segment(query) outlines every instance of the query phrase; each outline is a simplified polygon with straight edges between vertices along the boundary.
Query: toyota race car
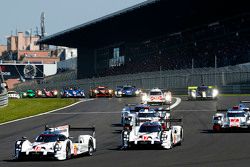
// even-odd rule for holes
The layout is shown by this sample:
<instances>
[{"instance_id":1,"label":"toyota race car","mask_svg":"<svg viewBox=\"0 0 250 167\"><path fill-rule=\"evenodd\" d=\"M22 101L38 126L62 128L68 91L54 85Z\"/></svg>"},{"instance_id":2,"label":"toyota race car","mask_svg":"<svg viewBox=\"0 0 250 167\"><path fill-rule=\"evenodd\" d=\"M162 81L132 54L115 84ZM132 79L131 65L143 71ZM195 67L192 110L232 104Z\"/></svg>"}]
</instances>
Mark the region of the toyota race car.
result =
<instances>
[{"instance_id":1,"label":"toyota race car","mask_svg":"<svg viewBox=\"0 0 250 167\"><path fill-rule=\"evenodd\" d=\"M221 112L216 113L213 117L213 131L215 132L219 132L223 130L242 129L249 129L250 127L250 118L249 107L247 111L246 108L243 108L239 106L234 106L233 108L226 110L220 110ZM226 113L222 113L222 111L226 111Z\"/></svg>"},{"instance_id":2,"label":"toyota race car","mask_svg":"<svg viewBox=\"0 0 250 167\"><path fill-rule=\"evenodd\" d=\"M56 98L58 95L58 91L56 90L50 90L44 89L42 90L36 90L36 97L47 97Z\"/></svg>"},{"instance_id":3,"label":"toyota race car","mask_svg":"<svg viewBox=\"0 0 250 167\"><path fill-rule=\"evenodd\" d=\"M64 98L69 98L73 97L78 98L85 98L85 95L84 90L77 88L72 89L74 88L65 88L61 93L61 97Z\"/></svg>"},{"instance_id":4,"label":"toyota race car","mask_svg":"<svg viewBox=\"0 0 250 167\"><path fill-rule=\"evenodd\" d=\"M123 149L127 149L132 147L142 145L140 146L150 145L159 146L165 149L170 149L174 146L179 144L180 145L183 139L183 130L182 126L178 125L172 126L165 126L167 123L176 122L181 122L181 119L166 119L164 125L160 122L159 121L151 122L148 121L143 123L138 126L132 126L132 129L127 129L123 130L122 135L122 147Z\"/></svg>"},{"instance_id":5,"label":"toyota race car","mask_svg":"<svg viewBox=\"0 0 250 167\"><path fill-rule=\"evenodd\" d=\"M34 91L30 89L25 92L21 92L21 97L24 98L34 98L35 96L35 91Z\"/></svg>"},{"instance_id":6,"label":"toyota race car","mask_svg":"<svg viewBox=\"0 0 250 167\"><path fill-rule=\"evenodd\" d=\"M126 85L124 86L118 86L115 91L115 96L118 97L126 97L124 96L128 97L132 97L139 96L141 94L141 90L135 87L135 86Z\"/></svg>"},{"instance_id":7,"label":"toyota race car","mask_svg":"<svg viewBox=\"0 0 250 167\"><path fill-rule=\"evenodd\" d=\"M204 86L189 86L188 89L188 99L191 100L195 100L199 99L203 100L206 99L210 99L212 100L217 99L217 98L219 94L218 88L217 90L214 86L206 86L202 85Z\"/></svg>"},{"instance_id":8,"label":"toyota race car","mask_svg":"<svg viewBox=\"0 0 250 167\"><path fill-rule=\"evenodd\" d=\"M90 89L89 93L89 97L91 98L102 97L113 97L114 93L115 92L111 89L107 87L103 86L99 86L93 89Z\"/></svg>"},{"instance_id":9,"label":"toyota race car","mask_svg":"<svg viewBox=\"0 0 250 167\"><path fill-rule=\"evenodd\" d=\"M18 92L14 91L8 91L8 98L16 99L20 99L20 94Z\"/></svg>"},{"instance_id":10,"label":"toyota race car","mask_svg":"<svg viewBox=\"0 0 250 167\"><path fill-rule=\"evenodd\" d=\"M36 138L35 142L31 142L24 137L20 140L16 141L15 146L15 154L14 158L17 160L22 160L30 158L47 158L45 157L52 158L58 160L64 160L69 159L73 156L76 156L81 154L85 154L92 155L96 148L96 140L94 136L95 131L95 127L87 128L73 128L68 125L56 127L53 128L45 127L45 131ZM73 142L69 136L69 131L91 131L94 133L91 135L79 135L77 142Z\"/></svg>"},{"instance_id":11,"label":"toyota race car","mask_svg":"<svg viewBox=\"0 0 250 167\"><path fill-rule=\"evenodd\" d=\"M172 102L172 96L171 92L166 92L162 93L164 92L160 89L158 88L154 88L150 90L148 94L144 93L142 96L142 102L146 104L156 105L159 104L161 105L166 104L171 104Z\"/></svg>"}]
</instances>

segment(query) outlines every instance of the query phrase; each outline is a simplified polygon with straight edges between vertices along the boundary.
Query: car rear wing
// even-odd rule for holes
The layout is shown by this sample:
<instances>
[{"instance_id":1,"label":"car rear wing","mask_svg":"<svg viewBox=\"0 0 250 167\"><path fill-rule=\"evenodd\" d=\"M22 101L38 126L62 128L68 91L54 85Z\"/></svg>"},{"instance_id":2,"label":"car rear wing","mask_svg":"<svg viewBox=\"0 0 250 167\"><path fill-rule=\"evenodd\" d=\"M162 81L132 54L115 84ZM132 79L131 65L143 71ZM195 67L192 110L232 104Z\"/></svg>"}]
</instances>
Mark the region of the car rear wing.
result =
<instances>
[{"instance_id":1,"label":"car rear wing","mask_svg":"<svg viewBox=\"0 0 250 167\"><path fill-rule=\"evenodd\" d=\"M239 102L241 103L250 103L250 101L244 100L242 101Z\"/></svg>"},{"instance_id":2,"label":"car rear wing","mask_svg":"<svg viewBox=\"0 0 250 167\"><path fill-rule=\"evenodd\" d=\"M69 125L65 125L56 127L51 127L47 125L45 125L45 131L53 131L51 132L55 131L59 132L61 134L66 135L64 136L69 137L69 131L92 131L92 135L94 138L95 134L95 128L94 126L90 127L73 127Z\"/></svg>"},{"instance_id":3,"label":"car rear wing","mask_svg":"<svg viewBox=\"0 0 250 167\"><path fill-rule=\"evenodd\" d=\"M170 125L173 123L181 123L179 124L183 125L183 119L181 118L172 118L164 120L167 122L165 123L170 123Z\"/></svg>"},{"instance_id":4,"label":"car rear wing","mask_svg":"<svg viewBox=\"0 0 250 167\"><path fill-rule=\"evenodd\" d=\"M188 90L195 90L199 87L197 86L190 86L189 85Z\"/></svg>"},{"instance_id":5,"label":"car rear wing","mask_svg":"<svg viewBox=\"0 0 250 167\"><path fill-rule=\"evenodd\" d=\"M75 127L69 126L69 130L72 131L91 131L92 132L92 136L95 137L95 131L96 133L95 126L89 127Z\"/></svg>"}]
</instances>

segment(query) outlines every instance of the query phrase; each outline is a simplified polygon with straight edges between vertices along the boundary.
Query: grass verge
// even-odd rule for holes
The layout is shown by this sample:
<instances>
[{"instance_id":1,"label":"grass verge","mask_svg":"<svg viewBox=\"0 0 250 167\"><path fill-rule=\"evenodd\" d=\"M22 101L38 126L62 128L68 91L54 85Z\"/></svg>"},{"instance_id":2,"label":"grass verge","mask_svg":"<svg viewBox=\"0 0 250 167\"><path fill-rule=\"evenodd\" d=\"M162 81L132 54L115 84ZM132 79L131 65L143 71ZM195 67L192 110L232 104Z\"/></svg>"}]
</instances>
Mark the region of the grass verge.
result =
<instances>
[{"instance_id":1,"label":"grass verge","mask_svg":"<svg viewBox=\"0 0 250 167\"><path fill-rule=\"evenodd\" d=\"M3 108L0 108L0 123L2 123L18 119L43 113L56 109L72 104L78 101L77 99L62 99L58 98L50 99L39 99L35 98L37 99L10 99L9 102L8 106Z\"/></svg>"}]
</instances>

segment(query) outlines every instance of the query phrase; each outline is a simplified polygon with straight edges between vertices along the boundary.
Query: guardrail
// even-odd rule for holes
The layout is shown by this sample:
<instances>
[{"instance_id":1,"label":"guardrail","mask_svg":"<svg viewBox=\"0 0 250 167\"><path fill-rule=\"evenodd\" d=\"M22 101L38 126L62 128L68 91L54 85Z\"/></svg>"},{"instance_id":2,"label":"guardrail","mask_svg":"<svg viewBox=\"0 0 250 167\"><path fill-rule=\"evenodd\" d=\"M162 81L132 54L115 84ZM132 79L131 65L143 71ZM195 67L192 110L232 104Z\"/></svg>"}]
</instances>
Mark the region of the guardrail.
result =
<instances>
[{"instance_id":1,"label":"guardrail","mask_svg":"<svg viewBox=\"0 0 250 167\"><path fill-rule=\"evenodd\" d=\"M0 94L0 107L3 107L8 105L8 97L7 93L2 93L4 94Z\"/></svg>"}]
</instances>

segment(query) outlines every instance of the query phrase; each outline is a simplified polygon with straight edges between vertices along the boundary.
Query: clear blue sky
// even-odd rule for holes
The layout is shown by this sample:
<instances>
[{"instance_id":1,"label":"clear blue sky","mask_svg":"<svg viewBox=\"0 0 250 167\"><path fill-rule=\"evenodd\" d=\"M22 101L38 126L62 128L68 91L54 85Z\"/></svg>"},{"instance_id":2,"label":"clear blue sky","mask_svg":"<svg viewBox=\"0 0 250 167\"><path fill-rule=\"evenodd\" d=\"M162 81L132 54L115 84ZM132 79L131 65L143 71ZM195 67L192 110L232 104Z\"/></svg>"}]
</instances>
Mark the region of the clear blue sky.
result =
<instances>
[{"instance_id":1,"label":"clear blue sky","mask_svg":"<svg viewBox=\"0 0 250 167\"><path fill-rule=\"evenodd\" d=\"M38 26L40 31L40 16L42 12L45 12L45 21L46 31L48 35L61 31L86 22L103 16L145 1L146 0L1 0L0 17L1 22L0 27L0 44L6 44L6 36L11 35L11 30L15 35L16 29L19 31L24 31L28 30L32 28L33 32Z\"/></svg>"}]
</instances>

